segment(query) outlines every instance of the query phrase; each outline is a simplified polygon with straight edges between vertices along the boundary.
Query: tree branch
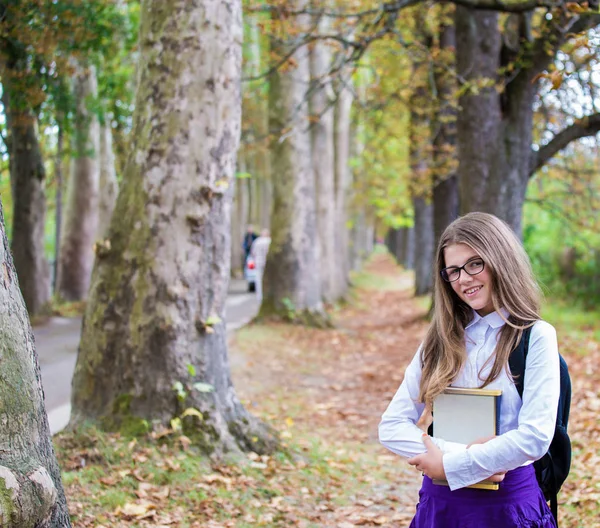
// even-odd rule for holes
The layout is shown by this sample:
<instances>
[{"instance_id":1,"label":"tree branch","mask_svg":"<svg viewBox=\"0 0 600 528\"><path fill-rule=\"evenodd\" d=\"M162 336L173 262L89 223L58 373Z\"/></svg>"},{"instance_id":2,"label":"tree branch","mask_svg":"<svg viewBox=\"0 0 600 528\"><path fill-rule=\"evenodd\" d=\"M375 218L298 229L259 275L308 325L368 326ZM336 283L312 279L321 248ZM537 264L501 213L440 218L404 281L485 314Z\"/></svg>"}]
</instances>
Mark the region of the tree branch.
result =
<instances>
[{"instance_id":1,"label":"tree branch","mask_svg":"<svg viewBox=\"0 0 600 528\"><path fill-rule=\"evenodd\" d=\"M560 0L442 0L446 3L451 3L479 10L488 10L511 13L521 13L542 7L551 9L565 4Z\"/></svg>"},{"instance_id":2,"label":"tree branch","mask_svg":"<svg viewBox=\"0 0 600 528\"><path fill-rule=\"evenodd\" d=\"M537 151L532 151L532 161L530 169L530 178L540 168L548 162L548 160L574 140L584 137L592 136L600 132L600 112L578 120L554 136L552 140Z\"/></svg>"}]
</instances>

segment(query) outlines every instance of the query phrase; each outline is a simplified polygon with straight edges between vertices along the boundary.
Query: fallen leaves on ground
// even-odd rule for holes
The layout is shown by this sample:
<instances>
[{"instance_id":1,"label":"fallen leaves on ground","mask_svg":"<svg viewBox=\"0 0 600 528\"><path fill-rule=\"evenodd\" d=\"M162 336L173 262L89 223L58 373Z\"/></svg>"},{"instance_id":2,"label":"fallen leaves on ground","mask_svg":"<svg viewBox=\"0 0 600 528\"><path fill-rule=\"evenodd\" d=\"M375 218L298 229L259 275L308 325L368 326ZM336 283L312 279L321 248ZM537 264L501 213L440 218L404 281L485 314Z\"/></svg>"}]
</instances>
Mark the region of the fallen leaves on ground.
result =
<instances>
[{"instance_id":1,"label":"fallen leaves on ground","mask_svg":"<svg viewBox=\"0 0 600 528\"><path fill-rule=\"evenodd\" d=\"M382 278L387 285L397 282L396 288L354 290L352 303L334 312L335 329L321 330L275 323L252 325L241 330L230 346L234 382L239 395L248 409L275 427L292 450L293 456L248 454L245 464L223 464L193 458L191 447L178 441L161 445L157 436L150 448L141 442L129 442L107 435L79 447L71 446L61 450L61 466L67 471L65 485L75 527L152 527L213 528L262 526L302 528L376 526L399 528L408 526L413 515L421 476L399 458L382 448L377 441L377 425L381 415L402 380L404 370L426 332L425 305L412 297L409 274L402 273L388 256L379 255L369 265L369 273ZM599 527L600 473L600 373L600 348L591 331L581 339L559 334L562 351L569 363L573 384L573 400L569 430L574 443L573 470L560 496L561 526ZM90 491L96 468L98 474Z\"/></svg>"}]
</instances>

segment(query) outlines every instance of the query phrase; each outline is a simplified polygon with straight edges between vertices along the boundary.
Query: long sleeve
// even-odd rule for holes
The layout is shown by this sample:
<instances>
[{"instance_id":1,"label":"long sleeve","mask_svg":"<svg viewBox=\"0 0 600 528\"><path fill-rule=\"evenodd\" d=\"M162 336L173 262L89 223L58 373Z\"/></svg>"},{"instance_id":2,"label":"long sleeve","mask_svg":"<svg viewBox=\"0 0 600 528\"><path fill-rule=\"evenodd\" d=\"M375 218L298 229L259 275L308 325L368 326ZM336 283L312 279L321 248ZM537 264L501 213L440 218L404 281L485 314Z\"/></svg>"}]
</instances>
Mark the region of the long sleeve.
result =
<instances>
[{"instance_id":1,"label":"long sleeve","mask_svg":"<svg viewBox=\"0 0 600 528\"><path fill-rule=\"evenodd\" d=\"M507 432L484 444L474 445L467 450L459 452L445 453L443 459L446 476L451 489L455 490L481 481L500 471L508 471L540 458L546 453L553 438L560 388L559 360L556 333L552 326L539 320L533 328L526 363L522 404L518 417L518 427ZM517 392L513 384L509 388Z\"/></svg>"},{"instance_id":2,"label":"long sleeve","mask_svg":"<svg viewBox=\"0 0 600 528\"><path fill-rule=\"evenodd\" d=\"M421 355L419 349L406 370L403 381L382 417L379 427L379 439L381 444L393 452L407 458L423 453L425 449L422 439L423 431L416 425L425 407L424 403L417 403L418 399L421 376ZM464 451L466 446L462 444L451 443L437 438L433 438L434 443L445 453L456 451Z\"/></svg>"}]
</instances>

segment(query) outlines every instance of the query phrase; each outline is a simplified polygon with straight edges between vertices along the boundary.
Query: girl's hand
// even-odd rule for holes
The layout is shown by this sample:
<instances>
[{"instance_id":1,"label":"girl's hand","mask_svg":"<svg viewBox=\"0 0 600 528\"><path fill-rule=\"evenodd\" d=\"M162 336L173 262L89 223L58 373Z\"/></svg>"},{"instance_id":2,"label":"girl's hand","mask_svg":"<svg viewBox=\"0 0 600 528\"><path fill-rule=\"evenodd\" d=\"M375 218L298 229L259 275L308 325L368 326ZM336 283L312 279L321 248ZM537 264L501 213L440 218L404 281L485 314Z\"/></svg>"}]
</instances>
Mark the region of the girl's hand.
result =
<instances>
[{"instance_id":1,"label":"girl's hand","mask_svg":"<svg viewBox=\"0 0 600 528\"><path fill-rule=\"evenodd\" d=\"M432 479L445 479L446 477L443 465L443 452L436 446L428 435L424 434L423 437L423 442L427 450L427 452L408 459L408 463L416 468Z\"/></svg>"}]
</instances>

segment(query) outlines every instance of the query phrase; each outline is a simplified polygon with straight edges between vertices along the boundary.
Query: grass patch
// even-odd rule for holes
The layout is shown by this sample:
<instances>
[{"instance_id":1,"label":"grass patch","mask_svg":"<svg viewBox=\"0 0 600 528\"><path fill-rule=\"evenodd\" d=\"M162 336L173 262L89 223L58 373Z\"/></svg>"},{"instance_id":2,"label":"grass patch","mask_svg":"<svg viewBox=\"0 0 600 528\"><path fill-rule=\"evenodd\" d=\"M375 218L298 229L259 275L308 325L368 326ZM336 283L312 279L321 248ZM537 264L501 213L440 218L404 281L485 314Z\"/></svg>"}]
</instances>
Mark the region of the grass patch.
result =
<instances>
[{"instance_id":1,"label":"grass patch","mask_svg":"<svg viewBox=\"0 0 600 528\"><path fill-rule=\"evenodd\" d=\"M556 327L558 333L575 339L592 338L600 342L600 325L597 324L600 319L600 311L587 309L576 303L562 300L552 300L544 305L542 312L542 317L551 324Z\"/></svg>"},{"instance_id":2,"label":"grass patch","mask_svg":"<svg viewBox=\"0 0 600 528\"><path fill-rule=\"evenodd\" d=\"M326 519L330 510L353 506L357 498L373 496L372 483L377 478L397 478L396 469L387 469L379 462L377 454L359 443L328 442L301 431L287 444L292 456L281 453L272 456L244 455L226 464L207 460L198 453L173 439L167 442L146 437L136 442L128 441L118 436L96 432L85 436L86 444L70 434L59 435L56 440L58 458L63 468L63 481L70 504L73 526L119 526L138 527L165 524L186 527L232 526L239 527L261 526L276 527L297 526L299 519L305 519L300 526L315 528L326 525ZM110 459L119 463L106 463Z\"/></svg>"}]
</instances>

